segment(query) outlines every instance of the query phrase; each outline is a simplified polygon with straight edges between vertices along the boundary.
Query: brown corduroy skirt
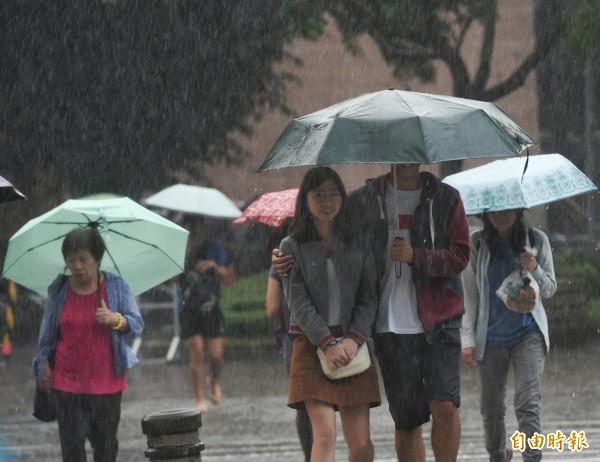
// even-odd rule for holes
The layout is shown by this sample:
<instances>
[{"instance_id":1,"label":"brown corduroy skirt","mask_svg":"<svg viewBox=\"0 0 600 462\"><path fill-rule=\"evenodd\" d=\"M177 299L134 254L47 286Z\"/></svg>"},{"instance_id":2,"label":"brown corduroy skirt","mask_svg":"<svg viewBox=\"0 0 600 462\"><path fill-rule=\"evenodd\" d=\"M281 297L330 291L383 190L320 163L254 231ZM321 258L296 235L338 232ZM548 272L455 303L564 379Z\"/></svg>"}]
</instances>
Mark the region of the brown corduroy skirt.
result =
<instances>
[{"instance_id":1,"label":"brown corduroy skirt","mask_svg":"<svg viewBox=\"0 0 600 462\"><path fill-rule=\"evenodd\" d=\"M304 400L318 400L326 402L334 406L337 411L339 406L368 405L375 408L381 404L378 380L373 353L369 350L371 358L371 366L361 374L337 380L330 380L323 374L317 353L317 347L311 344L305 335L299 335L294 339L291 363L288 406L295 409L305 409Z\"/></svg>"}]
</instances>

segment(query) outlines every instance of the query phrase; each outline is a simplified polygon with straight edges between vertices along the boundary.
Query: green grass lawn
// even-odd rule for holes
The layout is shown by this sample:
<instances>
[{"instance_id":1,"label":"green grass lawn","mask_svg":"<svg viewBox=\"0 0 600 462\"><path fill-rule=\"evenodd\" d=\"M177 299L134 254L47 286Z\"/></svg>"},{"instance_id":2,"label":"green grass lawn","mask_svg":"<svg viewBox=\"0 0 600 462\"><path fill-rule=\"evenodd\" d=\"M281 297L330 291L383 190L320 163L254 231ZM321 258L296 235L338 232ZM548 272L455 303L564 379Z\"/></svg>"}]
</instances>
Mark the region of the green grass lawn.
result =
<instances>
[{"instance_id":1,"label":"green grass lawn","mask_svg":"<svg viewBox=\"0 0 600 462\"><path fill-rule=\"evenodd\" d=\"M240 278L230 286L223 290L221 297L225 319L226 336L242 339L272 339L276 322L266 317L265 304L268 272L264 271L244 278Z\"/></svg>"}]
</instances>

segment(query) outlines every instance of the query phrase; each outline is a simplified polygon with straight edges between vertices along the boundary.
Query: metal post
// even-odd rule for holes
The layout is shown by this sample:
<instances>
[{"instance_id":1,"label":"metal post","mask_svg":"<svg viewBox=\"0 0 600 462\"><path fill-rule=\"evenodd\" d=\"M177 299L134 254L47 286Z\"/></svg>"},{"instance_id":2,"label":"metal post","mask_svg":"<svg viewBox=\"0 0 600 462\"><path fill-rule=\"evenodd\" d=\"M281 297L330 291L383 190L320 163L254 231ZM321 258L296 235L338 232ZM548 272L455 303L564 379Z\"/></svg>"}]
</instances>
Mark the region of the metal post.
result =
<instances>
[{"instance_id":1,"label":"metal post","mask_svg":"<svg viewBox=\"0 0 600 462\"><path fill-rule=\"evenodd\" d=\"M165 359L168 362L172 361L176 354L180 341L180 325L178 309L178 284L174 281L171 286L172 292L173 308L172 306L173 321L174 331L174 335L170 343Z\"/></svg>"},{"instance_id":2,"label":"metal post","mask_svg":"<svg viewBox=\"0 0 600 462\"><path fill-rule=\"evenodd\" d=\"M201 461L201 453L204 449L204 444L199 439L199 429L202 425L201 415L196 409L172 409L168 410L155 411L143 417L141 423L142 431L147 437L147 448L144 455L151 461L167 461L178 462Z\"/></svg>"}]
</instances>

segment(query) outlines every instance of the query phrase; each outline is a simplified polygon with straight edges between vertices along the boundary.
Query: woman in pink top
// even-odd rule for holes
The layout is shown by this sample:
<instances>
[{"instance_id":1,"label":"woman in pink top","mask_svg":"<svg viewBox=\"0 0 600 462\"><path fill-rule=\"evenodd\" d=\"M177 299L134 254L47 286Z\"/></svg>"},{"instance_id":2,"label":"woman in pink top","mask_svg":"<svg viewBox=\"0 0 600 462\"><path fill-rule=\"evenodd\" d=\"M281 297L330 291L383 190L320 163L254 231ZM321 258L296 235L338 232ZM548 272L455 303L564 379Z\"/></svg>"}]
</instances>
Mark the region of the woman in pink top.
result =
<instances>
[{"instance_id":1,"label":"woman in pink top","mask_svg":"<svg viewBox=\"0 0 600 462\"><path fill-rule=\"evenodd\" d=\"M62 251L70 276L60 275L49 288L49 295L41 327L37 353L34 359L34 371L43 391L52 393L57 404L57 416L63 461L86 462L85 440L89 439L96 462L110 462L116 460L118 448L117 431L120 419L121 394L126 388L125 371L138 361L125 340L128 336L141 334L143 323L136 301L126 283L120 277L98 270L106 247L96 229L88 228L71 231L63 240Z\"/></svg>"}]
</instances>

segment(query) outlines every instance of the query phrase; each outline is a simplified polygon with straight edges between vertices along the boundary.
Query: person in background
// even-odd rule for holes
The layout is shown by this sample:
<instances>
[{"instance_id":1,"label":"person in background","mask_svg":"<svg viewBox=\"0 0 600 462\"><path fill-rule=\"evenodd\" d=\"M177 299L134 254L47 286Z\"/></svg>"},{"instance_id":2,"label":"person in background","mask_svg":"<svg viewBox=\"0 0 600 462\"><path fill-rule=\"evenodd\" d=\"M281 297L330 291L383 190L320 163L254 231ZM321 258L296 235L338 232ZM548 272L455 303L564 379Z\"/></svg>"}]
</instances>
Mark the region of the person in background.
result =
<instances>
[{"instance_id":1,"label":"person in background","mask_svg":"<svg viewBox=\"0 0 600 462\"><path fill-rule=\"evenodd\" d=\"M207 413L208 407L205 398L204 387L207 382L209 390L208 398L215 406L222 401L222 393L219 381L224 361L224 317L220 299L222 278L226 277L229 258L218 240L205 239L204 220L199 217L189 217L184 225L190 232L188 243L188 251L185 264L185 270L180 282L183 305L181 317L181 338L186 339L189 353L189 372L198 410L202 413ZM209 375L205 374L205 362L209 367Z\"/></svg>"},{"instance_id":2,"label":"person in background","mask_svg":"<svg viewBox=\"0 0 600 462\"><path fill-rule=\"evenodd\" d=\"M86 458L86 437L90 442L96 462L113 462L117 460L118 445L117 432L120 420L122 392L126 389L125 371L138 362L126 340L142 333L144 323L135 299L125 281L116 275L99 270L106 246L96 229L86 228L69 231L62 244L62 253L71 275L59 275L50 286L41 326L36 354L33 360L33 370L41 389L55 396L58 425L63 462L84 462Z\"/></svg>"},{"instance_id":3,"label":"person in background","mask_svg":"<svg viewBox=\"0 0 600 462\"><path fill-rule=\"evenodd\" d=\"M399 461L425 462L425 450L421 426L432 418L431 442L436 462L456 462L460 439L461 427L458 409L460 405L460 329L463 310L463 292L460 274L469 262L469 228L459 193L430 173L420 171L420 164L393 164L390 173L369 181L351 195L351 219L353 224L364 233L363 240L371 242L377 265L379 304L374 336L375 350L381 370L390 411L394 421L396 453Z\"/></svg>"},{"instance_id":4,"label":"person in background","mask_svg":"<svg viewBox=\"0 0 600 462\"><path fill-rule=\"evenodd\" d=\"M507 443L505 420L507 378L511 366L514 372L515 391L514 404L519 430L529 438L536 432L542 434L540 395L541 382L545 360L549 347L548 323L541 297L550 298L556 292L557 286L550 243L547 237L541 230L528 228L523 219L523 209L483 213L483 230L472 233L470 262L463 275L466 311L461 332L462 344L462 358L466 364L477 369L481 387L480 410L484 427L486 448L491 462L506 462L512 459L512 449ZM527 270L538 284L540 293L517 295L525 297L518 312L510 309L495 292L512 272ZM524 461L540 461L542 456L542 451L530 448L528 444L522 455Z\"/></svg>"},{"instance_id":5,"label":"person in background","mask_svg":"<svg viewBox=\"0 0 600 462\"><path fill-rule=\"evenodd\" d=\"M291 313L287 305L283 296L283 288L281 279L272 266L268 274L267 290L265 303L267 316L279 322L276 331L276 337L278 348L282 355L286 372L289 377L293 343L288 333ZM313 441L310 420L306 409L297 409L296 414L296 426L297 432L306 462L310 461L310 455ZM279 228L280 242L282 237L285 237L289 224L289 219Z\"/></svg>"},{"instance_id":6,"label":"person in background","mask_svg":"<svg viewBox=\"0 0 600 462\"><path fill-rule=\"evenodd\" d=\"M367 342L377 310L373 254L356 240L347 226L346 213L347 197L343 183L335 171L326 167L316 167L307 172L301 183L289 235L280 243L282 254L292 256L295 262L288 278L283 279L285 298L291 312L289 331L294 337L291 364L288 406L295 409L306 409L312 426L313 440L311 458L313 462L334 461L336 441L336 411L339 411L345 440L348 447L348 460L356 462L371 462L374 458L374 449L370 435L370 408L381 404L376 368L374 364L360 374L336 380L330 380L324 375L316 349L322 349L330 366L336 368L348 364L354 357L359 347Z\"/></svg>"}]
</instances>

